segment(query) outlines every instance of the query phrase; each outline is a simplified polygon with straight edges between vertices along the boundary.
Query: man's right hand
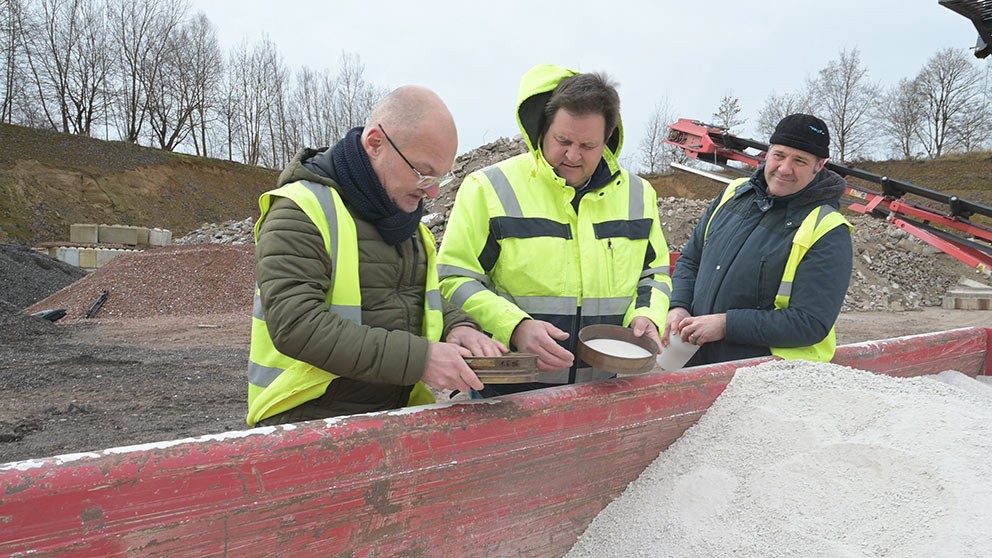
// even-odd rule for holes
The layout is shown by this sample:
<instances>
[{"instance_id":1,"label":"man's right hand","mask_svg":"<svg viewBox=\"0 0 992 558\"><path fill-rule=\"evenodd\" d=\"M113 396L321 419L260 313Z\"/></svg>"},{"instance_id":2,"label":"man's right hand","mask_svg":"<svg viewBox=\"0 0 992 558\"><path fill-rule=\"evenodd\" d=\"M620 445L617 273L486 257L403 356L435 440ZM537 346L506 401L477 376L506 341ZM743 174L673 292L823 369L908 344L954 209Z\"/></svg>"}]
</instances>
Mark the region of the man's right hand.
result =
<instances>
[{"instance_id":1,"label":"man's right hand","mask_svg":"<svg viewBox=\"0 0 992 558\"><path fill-rule=\"evenodd\" d=\"M519 351L538 355L538 369L542 371L552 371L570 367L574 360L574 355L559 345L556 340L563 341L569 338L569 334L547 322L533 319L525 319L518 324L511 337L511 342Z\"/></svg>"},{"instance_id":2,"label":"man's right hand","mask_svg":"<svg viewBox=\"0 0 992 558\"><path fill-rule=\"evenodd\" d=\"M483 389L484 385L463 358L472 356L472 352L468 349L452 343L440 342L431 342L428 352L428 359L422 379L428 386L438 389L458 390L466 394L470 389L479 391Z\"/></svg>"}]
</instances>

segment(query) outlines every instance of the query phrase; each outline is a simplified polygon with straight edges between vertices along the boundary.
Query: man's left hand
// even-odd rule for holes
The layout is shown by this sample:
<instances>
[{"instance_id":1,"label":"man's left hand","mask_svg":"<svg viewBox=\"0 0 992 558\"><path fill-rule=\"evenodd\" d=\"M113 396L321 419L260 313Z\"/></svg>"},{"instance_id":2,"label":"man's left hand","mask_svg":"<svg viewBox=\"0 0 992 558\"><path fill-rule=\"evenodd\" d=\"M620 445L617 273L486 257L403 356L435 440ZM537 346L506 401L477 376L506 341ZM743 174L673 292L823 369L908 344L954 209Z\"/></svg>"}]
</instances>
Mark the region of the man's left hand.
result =
<instances>
[{"instance_id":1,"label":"man's left hand","mask_svg":"<svg viewBox=\"0 0 992 558\"><path fill-rule=\"evenodd\" d=\"M451 329L447 335L446 342L456 344L467 349L476 357L492 357L499 356L508 352L508 348L502 343L491 338L482 332L469 325L456 326Z\"/></svg>"},{"instance_id":2,"label":"man's left hand","mask_svg":"<svg viewBox=\"0 0 992 558\"><path fill-rule=\"evenodd\" d=\"M689 317L685 318L679 322L678 327L684 341L692 344L699 345L724 340L726 333L726 313Z\"/></svg>"}]
</instances>

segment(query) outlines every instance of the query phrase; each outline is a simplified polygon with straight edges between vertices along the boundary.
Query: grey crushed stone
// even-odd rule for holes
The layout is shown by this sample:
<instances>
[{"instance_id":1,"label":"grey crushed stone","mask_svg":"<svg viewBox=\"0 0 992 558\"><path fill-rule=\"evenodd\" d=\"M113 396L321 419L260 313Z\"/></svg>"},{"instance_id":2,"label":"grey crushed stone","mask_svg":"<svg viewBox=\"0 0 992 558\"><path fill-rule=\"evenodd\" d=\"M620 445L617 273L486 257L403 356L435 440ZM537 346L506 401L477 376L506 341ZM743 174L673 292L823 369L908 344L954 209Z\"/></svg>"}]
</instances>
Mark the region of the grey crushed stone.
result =
<instances>
[{"instance_id":1,"label":"grey crushed stone","mask_svg":"<svg viewBox=\"0 0 992 558\"><path fill-rule=\"evenodd\" d=\"M63 262L31 248L15 244L0 244L0 299L17 309L23 309L78 280L88 274L85 270Z\"/></svg>"},{"instance_id":2,"label":"grey crushed stone","mask_svg":"<svg viewBox=\"0 0 992 558\"><path fill-rule=\"evenodd\" d=\"M26 314L22 311L29 306L72 284L86 275L86 271L24 246L13 244L0 244L0 342L23 338L29 336L50 334L57 331L52 322Z\"/></svg>"}]
</instances>

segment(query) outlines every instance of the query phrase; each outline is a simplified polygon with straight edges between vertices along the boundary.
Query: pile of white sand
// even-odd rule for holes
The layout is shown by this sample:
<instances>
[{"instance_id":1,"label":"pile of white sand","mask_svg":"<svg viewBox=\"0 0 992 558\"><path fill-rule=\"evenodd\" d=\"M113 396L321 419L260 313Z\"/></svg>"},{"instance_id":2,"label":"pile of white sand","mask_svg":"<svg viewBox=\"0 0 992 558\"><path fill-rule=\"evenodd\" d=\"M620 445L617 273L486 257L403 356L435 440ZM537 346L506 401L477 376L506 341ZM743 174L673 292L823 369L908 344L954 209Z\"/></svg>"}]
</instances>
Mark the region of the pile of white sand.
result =
<instances>
[{"instance_id":1,"label":"pile of white sand","mask_svg":"<svg viewBox=\"0 0 992 558\"><path fill-rule=\"evenodd\" d=\"M569 553L568 557L763 557L992 557L992 385L952 371L921 378L898 379L830 364L778 361L740 370L711 408L594 520Z\"/></svg>"}]
</instances>

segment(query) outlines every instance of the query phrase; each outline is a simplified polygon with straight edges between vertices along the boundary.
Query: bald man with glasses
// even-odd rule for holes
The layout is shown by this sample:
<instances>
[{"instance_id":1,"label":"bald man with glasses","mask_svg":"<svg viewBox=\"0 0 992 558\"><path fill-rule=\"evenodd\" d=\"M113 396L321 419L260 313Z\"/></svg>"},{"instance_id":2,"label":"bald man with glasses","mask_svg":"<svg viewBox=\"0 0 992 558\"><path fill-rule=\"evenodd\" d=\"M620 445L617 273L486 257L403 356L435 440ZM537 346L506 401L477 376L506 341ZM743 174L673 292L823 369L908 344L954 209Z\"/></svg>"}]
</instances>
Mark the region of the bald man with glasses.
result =
<instances>
[{"instance_id":1,"label":"bald man with glasses","mask_svg":"<svg viewBox=\"0 0 992 558\"><path fill-rule=\"evenodd\" d=\"M497 356L508 349L482 332L477 323L439 294L434 239L421 221L424 197L434 198L453 177L451 171L457 148L457 132L450 111L433 91L419 86L405 86L393 91L374 109L365 126L351 130L332 148L302 150L280 175L278 188L260 196L261 215L255 227L257 287L252 322L247 423L251 426L281 424L434 402L428 387L466 391L484 387L463 359L470 356Z\"/></svg>"}]
</instances>

